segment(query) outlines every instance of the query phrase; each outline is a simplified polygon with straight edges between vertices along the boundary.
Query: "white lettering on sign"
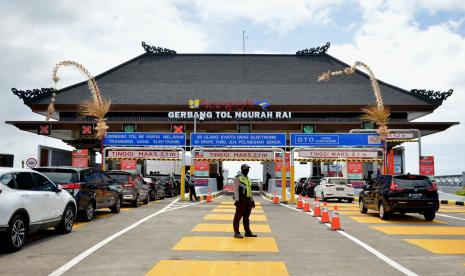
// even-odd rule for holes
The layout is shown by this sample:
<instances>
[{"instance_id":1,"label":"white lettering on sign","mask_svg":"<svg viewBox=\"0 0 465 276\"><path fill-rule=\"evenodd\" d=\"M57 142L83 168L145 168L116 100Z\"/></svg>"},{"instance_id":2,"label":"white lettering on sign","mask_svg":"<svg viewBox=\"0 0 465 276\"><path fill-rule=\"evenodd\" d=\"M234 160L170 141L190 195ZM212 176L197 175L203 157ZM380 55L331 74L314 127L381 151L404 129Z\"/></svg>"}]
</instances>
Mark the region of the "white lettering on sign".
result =
<instances>
[{"instance_id":1,"label":"white lettering on sign","mask_svg":"<svg viewBox=\"0 0 465 276\"><path fill-rule=\"evenodd\" d=\"M298 152L300 158L378 158L378 151L359 151L339 150L304 150L306 151L302 151Z\"/></svg>"},{"instance_id":2,"label":"white lettering on sign","mask_svg":"<svg viewBox=\"0 0 465 276\"><path fill-rule=\"evenodd\" d=\"M247 119L262 120L286 120L292 118L292 112L283 112L261 111L239 111L235 112L225 111L214 111L216 112L204 111L195 112L191 111L175 111L173 112L168 112L168 118L171 119L189 120L200 119L209 120L226 119L249 120Z\"/></svg>"},{"instance_id":3,"label":"white lettering on sign","mask_svg":"<svg viewBox=\"0 0 465 276\"><path fill-rule=\"evenodd\" d=\"M410 139L414 138L414 134L412 133L389 133L387 136L388 139Z\"/></svg>"},{"instance_id":4,"label":"white lettering on sign","mask_svg":"<svg viewBox=\"0 0 465 276\"><path fill-rule=\"evenodd\" d=\"M113 151L113 150L108 152L108 157L111 158L165 158L171 158L175 159L179 158L179 152L177 151L146 151L148 150L140 151L125 151L121 150Z\"/></svg>"},{"instance_id":5,"label":"white lettering on sign","mask_svg":"<svg viewBox=\"0 0 465 276\"><path fill-rule=\"evenodd\" d=\"M231 159L241 161L239 160L250 159L256 159L257 161L264 160L270 160L274 159L274 153L272 152L257 152L235 151L209 151L211 152L206 151L208 152L203 152L203 159Z\"/></svg>"}]
</instances>

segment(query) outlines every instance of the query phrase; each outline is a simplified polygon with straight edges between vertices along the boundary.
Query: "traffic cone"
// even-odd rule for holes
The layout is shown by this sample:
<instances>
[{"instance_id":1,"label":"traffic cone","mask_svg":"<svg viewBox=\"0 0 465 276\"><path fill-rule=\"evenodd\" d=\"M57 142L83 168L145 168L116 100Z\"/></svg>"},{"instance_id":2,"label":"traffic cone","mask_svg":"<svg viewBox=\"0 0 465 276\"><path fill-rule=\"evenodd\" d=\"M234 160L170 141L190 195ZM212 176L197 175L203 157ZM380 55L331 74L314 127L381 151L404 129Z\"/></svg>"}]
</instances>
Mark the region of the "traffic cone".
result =
<instances>
[{"instance_id":1,"label":"traffic cone","mask_svg":"<svg viewBox=\"0 0 465 276\"><path fill-rule=\"evenodd\" d=\"M302 209L303 208L302 199L301 195L299 195L297 202L297 209Z\"/></svg>"},{"instance_id":2,"label":"traffic cone","mask_svg":"<svg viewBox=\"0 0 465 276\"><path fill-rule=\"evenodd\" d=\"M327 209L327 205L326 202L324 202L323 209L322 211L320 223L328 223L330 222L329 218L329 214Z\"/></svg>"},{"instance_id":3,"label":"traffic cone","mask_svg":"<svg viewBox=\"0 0 465 276\"><path fill-rule=\"evenodd\" d=\"M321 213L320 204L318 200L318 198L315 199L314 212L313 217L321 217Z\"/></svg>"},{"instance_id":4,"label":"traffic cone","mask_svg":"<svg viewBox=\"0 0 465 276\"><path fill-rule=\"evenodd\" d=\"M276 191L274 191L273 203L276 204L278 204L279 200L278 196Z\"/></svg>"},{"instance_id":5,"label":"traffic cone","mask_svg":"<svg viewBox=\"0 0 465 276\"><path fill-rule=\"evenodd\" d=\"M340 223L340 219L338 213L338 208L339 207L335 206L333 211L332 213L331 224L331 228L330 226L329 230L337 231L338 230L342 230Z\"/></svg>"},{"instance_id":6,"label":"traffic cone","mask_svg":"<svg viewBox=\"0 0 465 276\"><path fill-rule=\"evenodd\" d=\"M308 196L306 196L306 198L304 200L303 211L306 212L310 212L310 204L308 198Z\"/></svg>"},{"instance_id":7,"label":"traffic cone","mask_svg":"<svg viewBox=\"0 0 465 276\"><path fill-rule=\"evenodd\" d=\"M212 202L211 188L210 190L209 188L207 194L206 198L206 202Z\"/></svg>"}]
</instances>

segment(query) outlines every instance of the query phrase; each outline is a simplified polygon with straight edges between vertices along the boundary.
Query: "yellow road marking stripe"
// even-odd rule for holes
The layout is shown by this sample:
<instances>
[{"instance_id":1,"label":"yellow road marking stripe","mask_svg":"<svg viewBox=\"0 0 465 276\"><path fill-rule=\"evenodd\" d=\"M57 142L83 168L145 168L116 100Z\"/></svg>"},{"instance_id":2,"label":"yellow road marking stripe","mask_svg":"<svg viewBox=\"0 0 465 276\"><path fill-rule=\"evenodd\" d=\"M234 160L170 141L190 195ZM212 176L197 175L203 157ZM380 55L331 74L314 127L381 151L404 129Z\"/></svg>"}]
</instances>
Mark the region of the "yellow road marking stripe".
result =
<instances>
[{"instance_id":1,"label":"yellow road marking stripe","mask_svg":"<svg viewBox=\"0 0 465 276\"><path fill-rule=\"evenodd\" d=\"M465 235L465 227L460 227L438 226L370 226L374 229L390 235Z\"/></svg>"},{"instance_id":2,"label":"yellow road marking stripe","mask_svg":"<svg viewBox=\"0 0 465 276\"><path fill-rule=\"evenodd\" d=\"M404 239L408 242L424 249L433 253L438 254L465 254L465 240L445 239Z\"/></svg>"},{"instance_id":3,"label":"yellow road marking stripe","mask_svg":"<svg viewBox=\"0 0 465 276\"><path fill-rule=\"evenodd\" d=\"M271 237L263 237L249 238L237 239L233 237L194 236L185 236L171 249L176 250L201 251L221 251L244 252L279 252L275 239Z\"/></svg>"},{"instance_id":4,"label":"yellow road marking stripe","mask_svg":"<svg viewBox=\"0 0 465 276\"><path fill-rule=\"evenodd\" d=\"M218 208L225 209L235 209L237 208L233 205L217 205L216 208L217 210ZM260 210L263 210L262 206L256 206L256 207L252 209Z\"/></svg>"},{"instance_id":5,"label":"yellow road marking stripe","mask_svg":"<svg viewBox=\"0 0 465 276\"><path fill-rule=\"evenodd\" d=\"M221 200L220 205L234 205L234 201L222 201ZM259 202L255 202L256 207L257 206L261 206L261 203Z\"/></svg>"},{"instance_id":6,"label":"yellow road marking stripe","mask_svg":"<svg viewBox=\"0 0 465 276\"><path fill-rule=\"evenodd\" d=\"M227 220L232 221L234 217L234 214L208 214L202 219L207 220ZM250 221L267 221L267 217L264 215L256 215L252 214L251 216L250 214Z\"/></svg>"},{"instance_id":7,"label":"yellow road marking stripe","mask_svg":"<svg viewBox=\"0 0 465 276\"><path fill-rule=\"evenodd\" d=\"M408 216L395 218L391 218L388 220L381 220L380 218L376 217L357 217L351 216L350 218L356 221L356 222L370 224L447 224L446 222L438 220L431 221L427 221L421 218L414 217Z\"/></svg>"},{"instance_id":8,"label":"yellow road marking stripe","mask_svg":"<svg viewBox=\"0 0 465 276\"><path fill-rule=\"evenodd\" d=\"M437 212L448 213L465 213L465 209L441 209Z\"/></svg>"},{"instance_id":9,"label":"yellow road marking stripe","mask_svg":"<svg viewBox=\"0 0 465 276\"><path fill-rule=\"evenodd\" d=\"M224 208L216 208L212 210L212 212L221 213L235 213L236 210L231 208L226 209ZM265 212L262 210L256 209L258 210L252 209L252 214L254 213L258 213L262 214Z\"/></svg>"},{"instance_id":10,"label":"yellow road marking stripe","mask_svg":"<svg viewBox=\"0 0 465 276\"><path fill-rule=\"evenodd\" d=\"M146 275L148 276L163 275L180 275L191 276L195 275L200 276L206 275L213 276L222 276L226 275L231 276L241 276L245 275L256 276L289 276L288 272L284 262L247 261L214 261L180 260L162 260L155 265Z\"/></svg>"},{"instance_id":11,"label":"yellow road marking stripe","mask_svg":"<svg viewBox=\"0 0 465 276\"><path fill-rule=\"evenodd\" d=\"M192 230L194 232L222 232L233 233L233 227L231 223L227 224L221 223L200 223L195 226ZM267 224L252 224L250 225L252 232L257 233L271 233L271 229L269 225ZM244 232L243 226L241 223L240 228L240 232Z\"/></svg>"}]
</instances>

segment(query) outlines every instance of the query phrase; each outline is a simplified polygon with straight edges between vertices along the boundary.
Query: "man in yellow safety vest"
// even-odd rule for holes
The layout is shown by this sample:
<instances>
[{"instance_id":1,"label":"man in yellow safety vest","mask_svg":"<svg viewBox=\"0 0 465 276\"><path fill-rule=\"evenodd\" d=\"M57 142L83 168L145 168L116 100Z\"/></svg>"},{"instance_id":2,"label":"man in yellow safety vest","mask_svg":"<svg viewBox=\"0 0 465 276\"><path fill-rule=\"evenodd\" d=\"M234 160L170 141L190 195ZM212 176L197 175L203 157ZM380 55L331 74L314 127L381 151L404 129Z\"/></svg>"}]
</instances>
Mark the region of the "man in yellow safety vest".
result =
<instances>
[{"instance_id":1,"label":"man in yellow safety vest","mask_svg":"<svg viewBox=\"0 0 465 276\"><path fill-rule=\"evenodd\" d=\"M239 230L239 224L242 217L243 223L246 237L257 237L257 235L253 234L250 229L250 223L249 219L252 209L255 205L252 196L251 181L249 177L247 176L249 172L250 166L244 163L241 167L241 173L236 176L234 180L234 197L236 209L233 222L234 234L234 238L243 238Z\"/></svg>"}]
</instances>

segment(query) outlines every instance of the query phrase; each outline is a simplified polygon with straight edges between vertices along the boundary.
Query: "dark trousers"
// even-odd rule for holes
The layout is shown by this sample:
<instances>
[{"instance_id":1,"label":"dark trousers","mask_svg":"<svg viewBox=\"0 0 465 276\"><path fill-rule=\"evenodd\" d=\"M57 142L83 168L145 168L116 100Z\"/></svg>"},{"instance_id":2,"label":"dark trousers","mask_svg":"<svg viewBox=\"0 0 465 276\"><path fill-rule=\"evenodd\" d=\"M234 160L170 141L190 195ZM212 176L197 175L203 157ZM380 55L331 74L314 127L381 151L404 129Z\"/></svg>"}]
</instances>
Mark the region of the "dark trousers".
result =
<instances>
[{"instance_id":1,"label":"dark trousers","mask_svg":"<svg viewBox=\"0 0 465 276\"><path fill-rule=\"evenodd\" d=\"M239 224L242 217L243 220L243 224L245 232L246 233L252 233L250 229L250 223L249 218L251 213L252 207L252 202L251 198L241 198L240 199L236 204L236 211L234 217L233 224L234 232L236 233L240 233L239 228Z\"/></svg>"},{"instance_id":2,"label":"dark trousers","mask_svg":"<svg viewBox=\"0 0 465 276\"><path fill-rule=\"evenodd\" d=\"M195 186L196 185L189 185L189 193L190 201L194 201L193 200L194 197L195 201L198 201L198 199L196 195Z\"/></svg>"}]
</instances>

